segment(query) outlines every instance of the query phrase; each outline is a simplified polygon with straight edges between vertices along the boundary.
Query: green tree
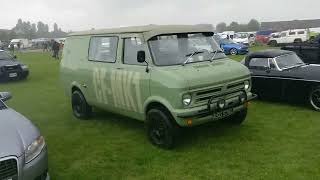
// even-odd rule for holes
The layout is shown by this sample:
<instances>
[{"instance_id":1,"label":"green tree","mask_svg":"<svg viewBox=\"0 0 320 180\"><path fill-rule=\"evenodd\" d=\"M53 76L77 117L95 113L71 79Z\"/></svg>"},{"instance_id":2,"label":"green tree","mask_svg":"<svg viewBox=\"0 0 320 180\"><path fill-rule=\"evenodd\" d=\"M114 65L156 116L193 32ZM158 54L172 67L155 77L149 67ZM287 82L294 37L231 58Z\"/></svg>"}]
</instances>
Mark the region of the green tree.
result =
<instances>
[{"instance_id":1,"label":"green tree","mask_svg":"<svg viewBox=\"0 0 320 180\"><path fill-rule=\"evenodd\" d=\"M260 25L259 21L258 21L255 19L251 19L247 26L248 26L248 30L251 31L258 31L259 30L261 25Z\"/></svg>"},{"instance_id":2,"label":"green tree","mask_svg":"<svg viewBox=\"0 0 320 180\"><path fill-rule=\"evenodd\" d=\"M227 24L223 22L222 22L218 24L217 24L216 28L217 32L222 32L227 30Z\"/></svg>"}]
</instances>

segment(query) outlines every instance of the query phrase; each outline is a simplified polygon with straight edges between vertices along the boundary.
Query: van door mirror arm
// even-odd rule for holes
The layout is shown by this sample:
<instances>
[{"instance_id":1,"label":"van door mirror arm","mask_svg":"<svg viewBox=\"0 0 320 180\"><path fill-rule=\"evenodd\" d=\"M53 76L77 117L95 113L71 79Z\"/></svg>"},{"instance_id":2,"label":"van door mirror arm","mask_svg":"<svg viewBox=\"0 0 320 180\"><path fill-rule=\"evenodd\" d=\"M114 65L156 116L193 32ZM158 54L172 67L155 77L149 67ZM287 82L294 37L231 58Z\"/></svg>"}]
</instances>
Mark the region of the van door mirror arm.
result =
<instances>
[{"instance_id":1,"label":"van door mirror arm","mask_svg":"<svg viewBox=\"0 0 320 180\"><path fill-rule=\"evenodd\" d=\"M137 54L137 61L140 63L146 63L147 64L146 71L148 74L150 70L149 69L149 64L146 60L146 56L145 51L138 51Z\"/></svg>"}]
</instances>

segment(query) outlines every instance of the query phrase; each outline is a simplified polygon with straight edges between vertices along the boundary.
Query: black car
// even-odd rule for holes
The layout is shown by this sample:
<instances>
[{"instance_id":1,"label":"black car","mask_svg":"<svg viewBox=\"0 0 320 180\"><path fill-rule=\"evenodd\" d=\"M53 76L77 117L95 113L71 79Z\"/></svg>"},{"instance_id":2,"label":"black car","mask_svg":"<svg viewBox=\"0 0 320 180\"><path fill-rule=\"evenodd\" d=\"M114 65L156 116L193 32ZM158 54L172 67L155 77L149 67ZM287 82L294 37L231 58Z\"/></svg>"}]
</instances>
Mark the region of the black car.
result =
<instances>
[{"instance_id":1,"label":"black car","mask_svg":"<svg viewBox=\"0 0 320 180\"><path fill-rule=\"evenodd\" d=\"M303 44L295 44L282 47L283 50L288 50L296 52L299 57L306 63L315 64L320 64L320 44L318 43L307 43Z\"/></svg>"},{"instance_id":2,"label":"black car","mask_svg":"<svg viewBox=\"0 0 320 180\"><path fill-rule=\"evenodd\" d=\"M282 50L267 50L265 51L255 52L248 55L243 62L250 70L252 73L252 91L262 98L273 98L287 100L306 100L315 110L320 111L320 65L312 65L304 63L294 52Z\"/></svg>"},{"instance_id":3,"label":"black car","mask_svg":"<svg viewBox=\"0 0 320 180\"><path fill-rule=\"evenodd\" d=\"M7 51L0 50L0 82L4 82L12 80L18 80L27 78L28 74L29 76L29 71L27 66L23 64L16 60L16 56L12 56L11 54L6 52Z\"/></svg>"}]
</instances>

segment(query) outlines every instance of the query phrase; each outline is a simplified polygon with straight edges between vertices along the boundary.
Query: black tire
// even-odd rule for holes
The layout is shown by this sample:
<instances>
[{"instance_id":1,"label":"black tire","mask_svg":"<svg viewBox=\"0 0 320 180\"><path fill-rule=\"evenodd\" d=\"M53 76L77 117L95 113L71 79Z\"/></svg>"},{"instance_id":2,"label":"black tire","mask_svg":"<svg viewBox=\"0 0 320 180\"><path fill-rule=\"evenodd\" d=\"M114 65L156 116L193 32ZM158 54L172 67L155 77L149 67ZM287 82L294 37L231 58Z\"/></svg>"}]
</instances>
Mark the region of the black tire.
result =
<instances>
[{"instance_id":1,"label":"black tire","mask_svg":"<svg viewBox=\"0 0 320 180\"><path fill-rule=\"evenodd\" d=\"M179 129L178 125L173 122L173 119L171 115L166 110L162 108L157 108L159 109L152 109L147 112L147 118L146 123L147 131L147 135L149 139L152 144L163 149L171 149L175 146L179 132L178 133Z\"/></svg>"},{"instance_id":2,"label":"black tire","mask_svg":"<svg viewBox=\"0 0 320 180\"><path fill-rule=\"evenodd\" d=\"M309 96L309 102L312 108L317 111L320 111L320 86L313 88L310 93Z\"/></svg>"},{"instance_id":3,"label":"black tire","mask_svg":"<svg viewBox=\"0 0 320 180\"><path fill-rule=\"evenodd\" d=\"M230 53L229 51L230 55L237 55L238 54L238 50L234 48L230 49Z\"/></svg>"},{"instance_id":4,"label":"black tire","mask_svg":"<svg viewBox=\"0 0 320 180\"><path fill-rule=\"evenodd\" d=\"M91 115L92 111L92 107L88 104L83 94L79 90L75 90L72 94L72 107L74 116L79 119L89 119Z\"/></svg>"},{"instance_id":5,"label":"black tire","mask_svg":"<svg viewBox=\"0 0 320 180\"><path fill-rule=\"evenodd\" d=\"M277 41L276 41L273 40L269 42L269 45L273 47L276 47L278 45Z\"/></svg>"},{"instance_id":6,"label":"black tire","mask_svg":"<svg viewBox=\"0 0 320 180\"><path fill-rule=\"evenodd\" d=\"M232 123L233 124L239 125L243 123L246 119L247 115L247 111L248 111L246 107L245 109L244 109L239 112L238 112L230 117L228 120L228 122Z\"/></svg>"}]
</instances>

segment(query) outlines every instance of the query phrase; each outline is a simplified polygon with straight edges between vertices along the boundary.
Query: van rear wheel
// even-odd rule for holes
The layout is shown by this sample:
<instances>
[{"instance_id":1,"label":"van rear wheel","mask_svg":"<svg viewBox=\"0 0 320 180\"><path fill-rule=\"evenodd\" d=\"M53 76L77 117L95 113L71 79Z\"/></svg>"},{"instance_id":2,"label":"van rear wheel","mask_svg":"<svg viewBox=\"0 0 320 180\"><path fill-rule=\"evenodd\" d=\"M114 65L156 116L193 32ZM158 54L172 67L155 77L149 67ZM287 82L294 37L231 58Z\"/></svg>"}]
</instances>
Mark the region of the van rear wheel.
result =
<instances>
[{"instance_id":1,"label":"van rear wheel","mask_svg":"<svg viewBox=\"0 0 320 180\"><path fill-rule=\"evenodd\" d=\"M147 134L149 139L152 144L163 149L172 149L174 146L177 139L178 131L178 126L172 122L172 118L170 114L162 108L158 108L160 109L152 109L148 111L147 116L146 127L147 125Z\"/></svg>"},{"instance_id":2,"label":"van rear wheel","mask_svg":"<svg viewBox=\"0 0 320 180\"><path fill-rule=\"evenodd\" d=\"M83 94L79 90L75 90L72 94L72 107L74 116L79 119L88 119L90 116L92 112L92 108L87 102Z\"/></svg>"}]
</instances>

